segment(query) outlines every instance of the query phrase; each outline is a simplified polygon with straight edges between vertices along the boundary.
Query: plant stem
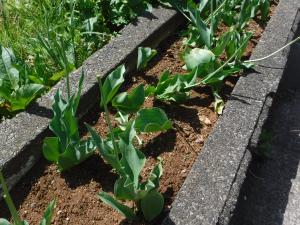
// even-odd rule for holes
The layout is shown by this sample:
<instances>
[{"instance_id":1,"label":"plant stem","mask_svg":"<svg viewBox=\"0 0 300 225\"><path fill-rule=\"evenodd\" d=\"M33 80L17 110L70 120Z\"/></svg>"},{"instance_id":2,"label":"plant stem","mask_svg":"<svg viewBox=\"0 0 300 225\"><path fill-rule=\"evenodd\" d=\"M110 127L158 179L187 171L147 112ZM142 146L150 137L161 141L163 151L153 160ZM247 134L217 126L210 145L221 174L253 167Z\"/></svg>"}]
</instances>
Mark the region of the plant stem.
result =
<instances>
[{"instance_id":1,"label":"plant stem","mask_svg":"<svg viewBox=\"0 0 300 225\"><path fill-rule=\"evenodd\" d=\"M211 0L211 6L210 4L211 10L211 14L210 18L211 22L210 27L210 44L209 48L210 47L212 46L213 36L214 36L213 33L213 22L214 18L213 5L213 1Z\"/></svg>"},{"instance_id":2,"label":"plant stem","mask_svg":"<svg viewBox=\"0 0 300 225\"><path fill-rule=\"evenodd\" d=\"M114 155L118 158L119 158L118 154L119 150L118 152L118 147L114 136L112 124L110 119L109 114L108 108L106 103L104 101L103 107L104 105L105 114L105 118L107 123L109 127L110 134L113 144L114 151ZM99 85L101 97L103 96L102 88L102 84L101 77L97 77Z\"/></svg>"},{"instance_id":3,"label":"plant stem","mask_svg":"<svg viewBox=\"0 0 300 225\"><path fill-rule=\"evenodd\" d=\"M228 0L226 0L222 2L218 7L218 8L211 14L214 15L220 11L227 1ZM205 21L206 26L207 25L209 21L209 19L208 17Z\"/></svg>"},{"instance_id":4,"label":"plant stem","mask_svg":"<svg viewBox=\"0 0 300 225\"><path fill-rule=\"evenodd\" d=\"M3 197L6 203L13 218L14 222L14 224L19 225L21 225L22 222L20 217L19 216L14 204L9 193L5 180L1 171L0 172L0 181L3 191Z\"/></svg>"},{"instance_id":5,"label":"plant stem","mask_svg":"<svg viewBox=\"0 0 300 225\"><path fill-rule=\"evenodd\" d=\"M256 59L250 60L243 61L246 63L249 63L262 61L270 57L271 57L284 49L289 46L297 42L298 41L300 41L300 36L299 36L292 41L287 44L281 48L270 54L264 57Z\"/></svg>"}]
</instances>

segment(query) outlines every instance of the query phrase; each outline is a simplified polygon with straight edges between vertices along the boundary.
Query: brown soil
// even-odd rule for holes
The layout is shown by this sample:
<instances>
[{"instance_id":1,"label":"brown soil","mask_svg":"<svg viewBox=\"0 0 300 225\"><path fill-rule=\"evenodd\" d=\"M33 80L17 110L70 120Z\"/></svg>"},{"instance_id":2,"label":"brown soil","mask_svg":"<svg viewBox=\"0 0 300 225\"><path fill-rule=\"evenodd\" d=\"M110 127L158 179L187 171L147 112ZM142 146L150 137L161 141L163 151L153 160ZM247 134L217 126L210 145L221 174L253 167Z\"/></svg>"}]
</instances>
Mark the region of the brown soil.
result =
<instances>
[{"instance_id":1,"label":"brown soil","mask_svg":"<svg viewBox=\"0 0 300 225\"><path fill-rule=\"evenodd\" d=\"M43 159L31 170L25 178L21 180L11 193L22 217L32 224L38 224L45 208L52 199L56 199L56 206L53 224L59 225L72 224L85 225L94 224L103 225L132 224L114 210L101 202L96 196L99 191L112 192L117 175L103 161L99 155L95 154L85 162L69 171L61 174L57 171L56 166L50 164ZM148 174L155 164L158 156L162 158L164 171L160 184L160 190L165 198L165 209L161 216L150 224L158 224L169 210L176 195L182 185L206 139L213 128L218 116L213 109L212 97L209 87L198 87L193 92L190 100L180 105L157 102L150 98L145 102L145 107L156 106L165 110L168 116L173 122L173 129L166 132L149 135L140 135L144 142L142 149L147 156L147 162L143 174ZM182 73L183 64L179 56L181 45L181 38L175 34L160 45L158 49L159 54L144 73L139 73L127 78L127 82L123 89L128 90L141 83L148 84L155 83L162 72L167 69L172 73ZM107 134L107 127L104 122L103 113L99 111L97 106L82 120L92 125L102 135ZM256 32L252 41L247 50L247 55L250 55L264 28L254 21L248 26ZM227 79L222 95L226 97L230 94L239 76L234 76ZM0 217L9 218L10 214L3 202L0 206ZM137 221L133 224L149 224L142 221ZM87 135L83 128L83 136Z\"/></svg>"}]
</instances>

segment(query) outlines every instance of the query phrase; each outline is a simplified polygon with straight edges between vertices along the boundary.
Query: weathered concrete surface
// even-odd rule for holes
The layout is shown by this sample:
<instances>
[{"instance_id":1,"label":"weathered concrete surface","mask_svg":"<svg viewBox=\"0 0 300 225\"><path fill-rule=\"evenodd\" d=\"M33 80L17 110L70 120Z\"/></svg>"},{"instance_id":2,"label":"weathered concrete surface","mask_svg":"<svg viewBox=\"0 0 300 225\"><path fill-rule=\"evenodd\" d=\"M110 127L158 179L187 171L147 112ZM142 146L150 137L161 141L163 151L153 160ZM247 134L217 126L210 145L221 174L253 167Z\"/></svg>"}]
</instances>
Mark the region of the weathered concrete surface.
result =
<instances>
[{"instance_id":1,"label":"weathered concrete surface","mask_svg":"<svg viewBox=\"0 0 300 225\"><path fill-rule=\"evenodd\" d=\"M152 13L146 13L135 22L127 26L122 30L120 35L113 40L103 48L87 59L83 66L86 72L80 106L79 107L79 116L84 115L99 99L96 77L98 74L105 76L121 63L125 63L131 71L135 66L138 46L146 46L155 47L164 39L169 35L184 21L180 15L173 10L159 8L154 9ZM49 133L48 127L51 116L51 108L53 97L58 88L65 88L65 82L63 79L48 93L42 97L25 112L20 113L15 117L0 124L0 169L3 169L5 175L8 179L10 185L14 184L28 171L41 155L41 149L43 138ZM81 73L82 67L70 75L70 79L71 87L75 89Z\"/></svg>"},{"instance_id":2,"label":"weathered concrete surface","mask_svg":"<svg viewBox=\"0 0 300 225\"><path fill-rule=\"evenodd\" d=\"M289 52L289 49L286 50L267 60L259 63L256 72L248 74L244 77L240 78L234 90L231 98L227 103L223 116L220 117L214 130L207 141L185 182L173 204L169 215L164 222L164 224L189 225L196 225L227 224L230 220L238 198L240 189L245 179L247 170L252 157L248 149L249 143L256 143L267 115L273 100L272 97L277 90L280 81L283 75ZM292 27L298 25L296 17L300 2L296 0L285 0L280 2L263 35L251 58L252 59L263 57L283 46L294 36Z\"/></svg>"},{"instance_id":3,"label":"weathered concrete surface","mask_svg":"<svg viewBox=\"0 0 300 225\"><path fill-rule=\"evenodd\" d=\"M239 199L236 210L230 224L233 225L296 225L300 224L300 128L300 66L299 62L300 54L300 45L294 45L292 49L287 65L283 80L280 85L279 90L271 110L271 112L264 129L272 135L269 141L270 146L268 159L263 160L256 158L252 161L248 172L246 181L243 186ZM296 34L300 34L300 28Z\"/></svg>"},{"instance_id":4,"label":"weathered concrete surface","mask_svg":"<svg viewBox=\"0 0 300 225\"><path fill-rule=\"evenodd\" d=\"M258 158L253 160L248 173L247 178L242 190L236 211L230 225L238 225L242 224L247 225L296 225L300 224L300 169L299 165L300 159L300 89L296 90L284 90L279 92L277 100L272 108L270 117L265 128L272 135L270 140L269 158L264 160Z\"/></svg>"}]
</instances>

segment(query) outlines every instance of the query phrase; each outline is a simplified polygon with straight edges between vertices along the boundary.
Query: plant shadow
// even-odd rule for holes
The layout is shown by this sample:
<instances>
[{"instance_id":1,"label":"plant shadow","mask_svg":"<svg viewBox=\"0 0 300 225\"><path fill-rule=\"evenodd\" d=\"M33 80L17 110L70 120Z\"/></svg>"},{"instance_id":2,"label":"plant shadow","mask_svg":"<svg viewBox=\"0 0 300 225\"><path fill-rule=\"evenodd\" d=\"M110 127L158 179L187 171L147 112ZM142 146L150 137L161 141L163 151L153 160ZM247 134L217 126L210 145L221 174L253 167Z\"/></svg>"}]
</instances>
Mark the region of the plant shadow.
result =
<instances>
[{"instance_id":1,"label":"plant shadow","mask_svg":"<svg viewBox=\"0 0 300 225\"><path fill-rule=\"evenodd\" d=\"M61 177L65 180L67 185L72 189L76 189L76 188L87 184L93 181L100 184L103 191L108 192L112 192L115 181L117 178L117 174L112 172L112 168L102 160L102 159L98 154L94 154L89 158L85 161L79 165L74 167L70 171L66 171L61 173ZM103 176L104 173L107 176Z\"/></svg>"},{"instance_id":2,"label":"plant shadow","mask_svg":"<svg viewBox=\"0 0 300 225\"><path fill-rule=\"evenodd\" d=\"M194 131L199 133L202 127L199 117L197 109L183 105L175 104L171 104L159 101L154 101L154 106L162 108L166 113L171 120L179 121L190 125ZM195 98L190 100L185 103L187 106L188 104L195 105L190 102L190 101L194 101L198 103L198 104L202 104L200 98Z\"/></svg>"}]
</instances>

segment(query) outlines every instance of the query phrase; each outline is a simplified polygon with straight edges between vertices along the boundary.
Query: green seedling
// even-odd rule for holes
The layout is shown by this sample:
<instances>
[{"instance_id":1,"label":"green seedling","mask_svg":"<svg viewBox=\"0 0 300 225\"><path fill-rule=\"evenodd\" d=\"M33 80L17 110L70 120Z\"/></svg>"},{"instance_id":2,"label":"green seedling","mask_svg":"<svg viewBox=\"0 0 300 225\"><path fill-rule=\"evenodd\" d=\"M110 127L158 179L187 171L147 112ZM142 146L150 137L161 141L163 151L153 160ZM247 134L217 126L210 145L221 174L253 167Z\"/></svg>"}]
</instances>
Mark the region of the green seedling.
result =
<instances>
[{"instance_id":1,"label":"green seedling","mask_svg":"<svg viewBox=\"0 0 300 225\"><path fill-rule=\"evenodd\" d=\"M78 92L66 100L62 96L61 90L58 90L54 98L54 103L52 108L54 115L50 123L50 129L57 137L49 137L45 138L43 148L43 153L45 158L50 161L56 163L60 171L63 171L69 169L74 166L79 164L93 154L95 147L91 139L81 140L80 138L77 118L76 117L76 112L79 104L83 80L84 78L83 73L80 79Z\"/></svg>"},{"instance_id":2,"label":"green seedling","mask_svg":"<svg viewBox=\"0 0 300 225\"><path fill-rule=\"evenodd\" d=\"M30 224L26 221L21 219L21 218L18 213L10 195L8 189L7 185L3 176L2 172L0 170L0 183L2 187L3 195L3 197L5 201L12 216L13 223L11 223L7 220L2 218L0 218L0 225L28 225ZM40 223L40 225L51 225L51 222L55 206L55 201L50 202L50 203L45 211Z\"/></svg>"},{"instance_id":3,"label":"green seedling","mask_svg":"<svg viewBox=\"0 0 300 225\"><path fill-rule=\"evenodd\" d=\"M154 95L156 99L163 101L167 101L182 102L188 99L189 97L189 92L194 86L196 82L198 72L198 68L195 69L188 74L183 75L181 74L176 74L172 76L171 75L168 71L166 71L161 75L159 80L156 86L149 86L146 91L148 96L149 95Z\"/></svg>"},{"instance_id":4,"label":"green seedling","mask_svg":"<svg viewBox=\"0 0 300 225\"><path fill-rule=\"evenodd\" d=\"M104 192L99 193L99 196L102 201L122 214L130 220L134 220L138 214L142 214L149 222L159 215L163 208L164 204L164 198L157 190L159 186L159 180L162 175L162 164L161 159L153 169L146 181L142 182L140 176L146 161L146 156L138 149L134 146L134 139L139 132L150 132L163 131L171 128L171 123L163 111L158 108L149 108L145 109L141 108L145 98L143 86L139 86L130 93L125 93L116 94L121 85L124 81L123 77L125 70L123 64L107 77L103 85L99 77L99 84L101 95L101 105L105 111L105 116L109 129L109 133L106 138L100 137L93 128L87 125L93 141L97 147L101 155L106 162L112 166L119 176L114 187L114 197ZM116 109L120 110L121 115L128 115L126 123L121 124L124 129L117 128L113 128L111 120L109 116L108 105L111 101ZM121 201L124 200L134 201L134 208L130 208ZM134 104L129 107L128 103Z\"/></svg>"},{"instance_id":5,"label":"green seedling","mask_svg":"<svg viewBox=\"0 0 300 225\"><path fill-rule=\"evenodd\" d=\"M150 60L157 54L157 51L148 47L139 47L138 49L138 53L137 68L138 70L142 69L145 69Z\"/></svg>"},{"instance_id":6,"label":"green seedling","mask_svg":"<svg viewBox=\"0 0 300 225\"><path fill-rule=\"evenodd\" d=\"M137 0L139 1L133 0L124 1L122 0L111 0L103 3L106 3L103 8L107 9L108 13L108 20L113 24L119 26L129 23L131 20L135 18L140 14L145 11L151 11L152 9L151 1L147 0Z\"/></svg>"}]
</instances>

